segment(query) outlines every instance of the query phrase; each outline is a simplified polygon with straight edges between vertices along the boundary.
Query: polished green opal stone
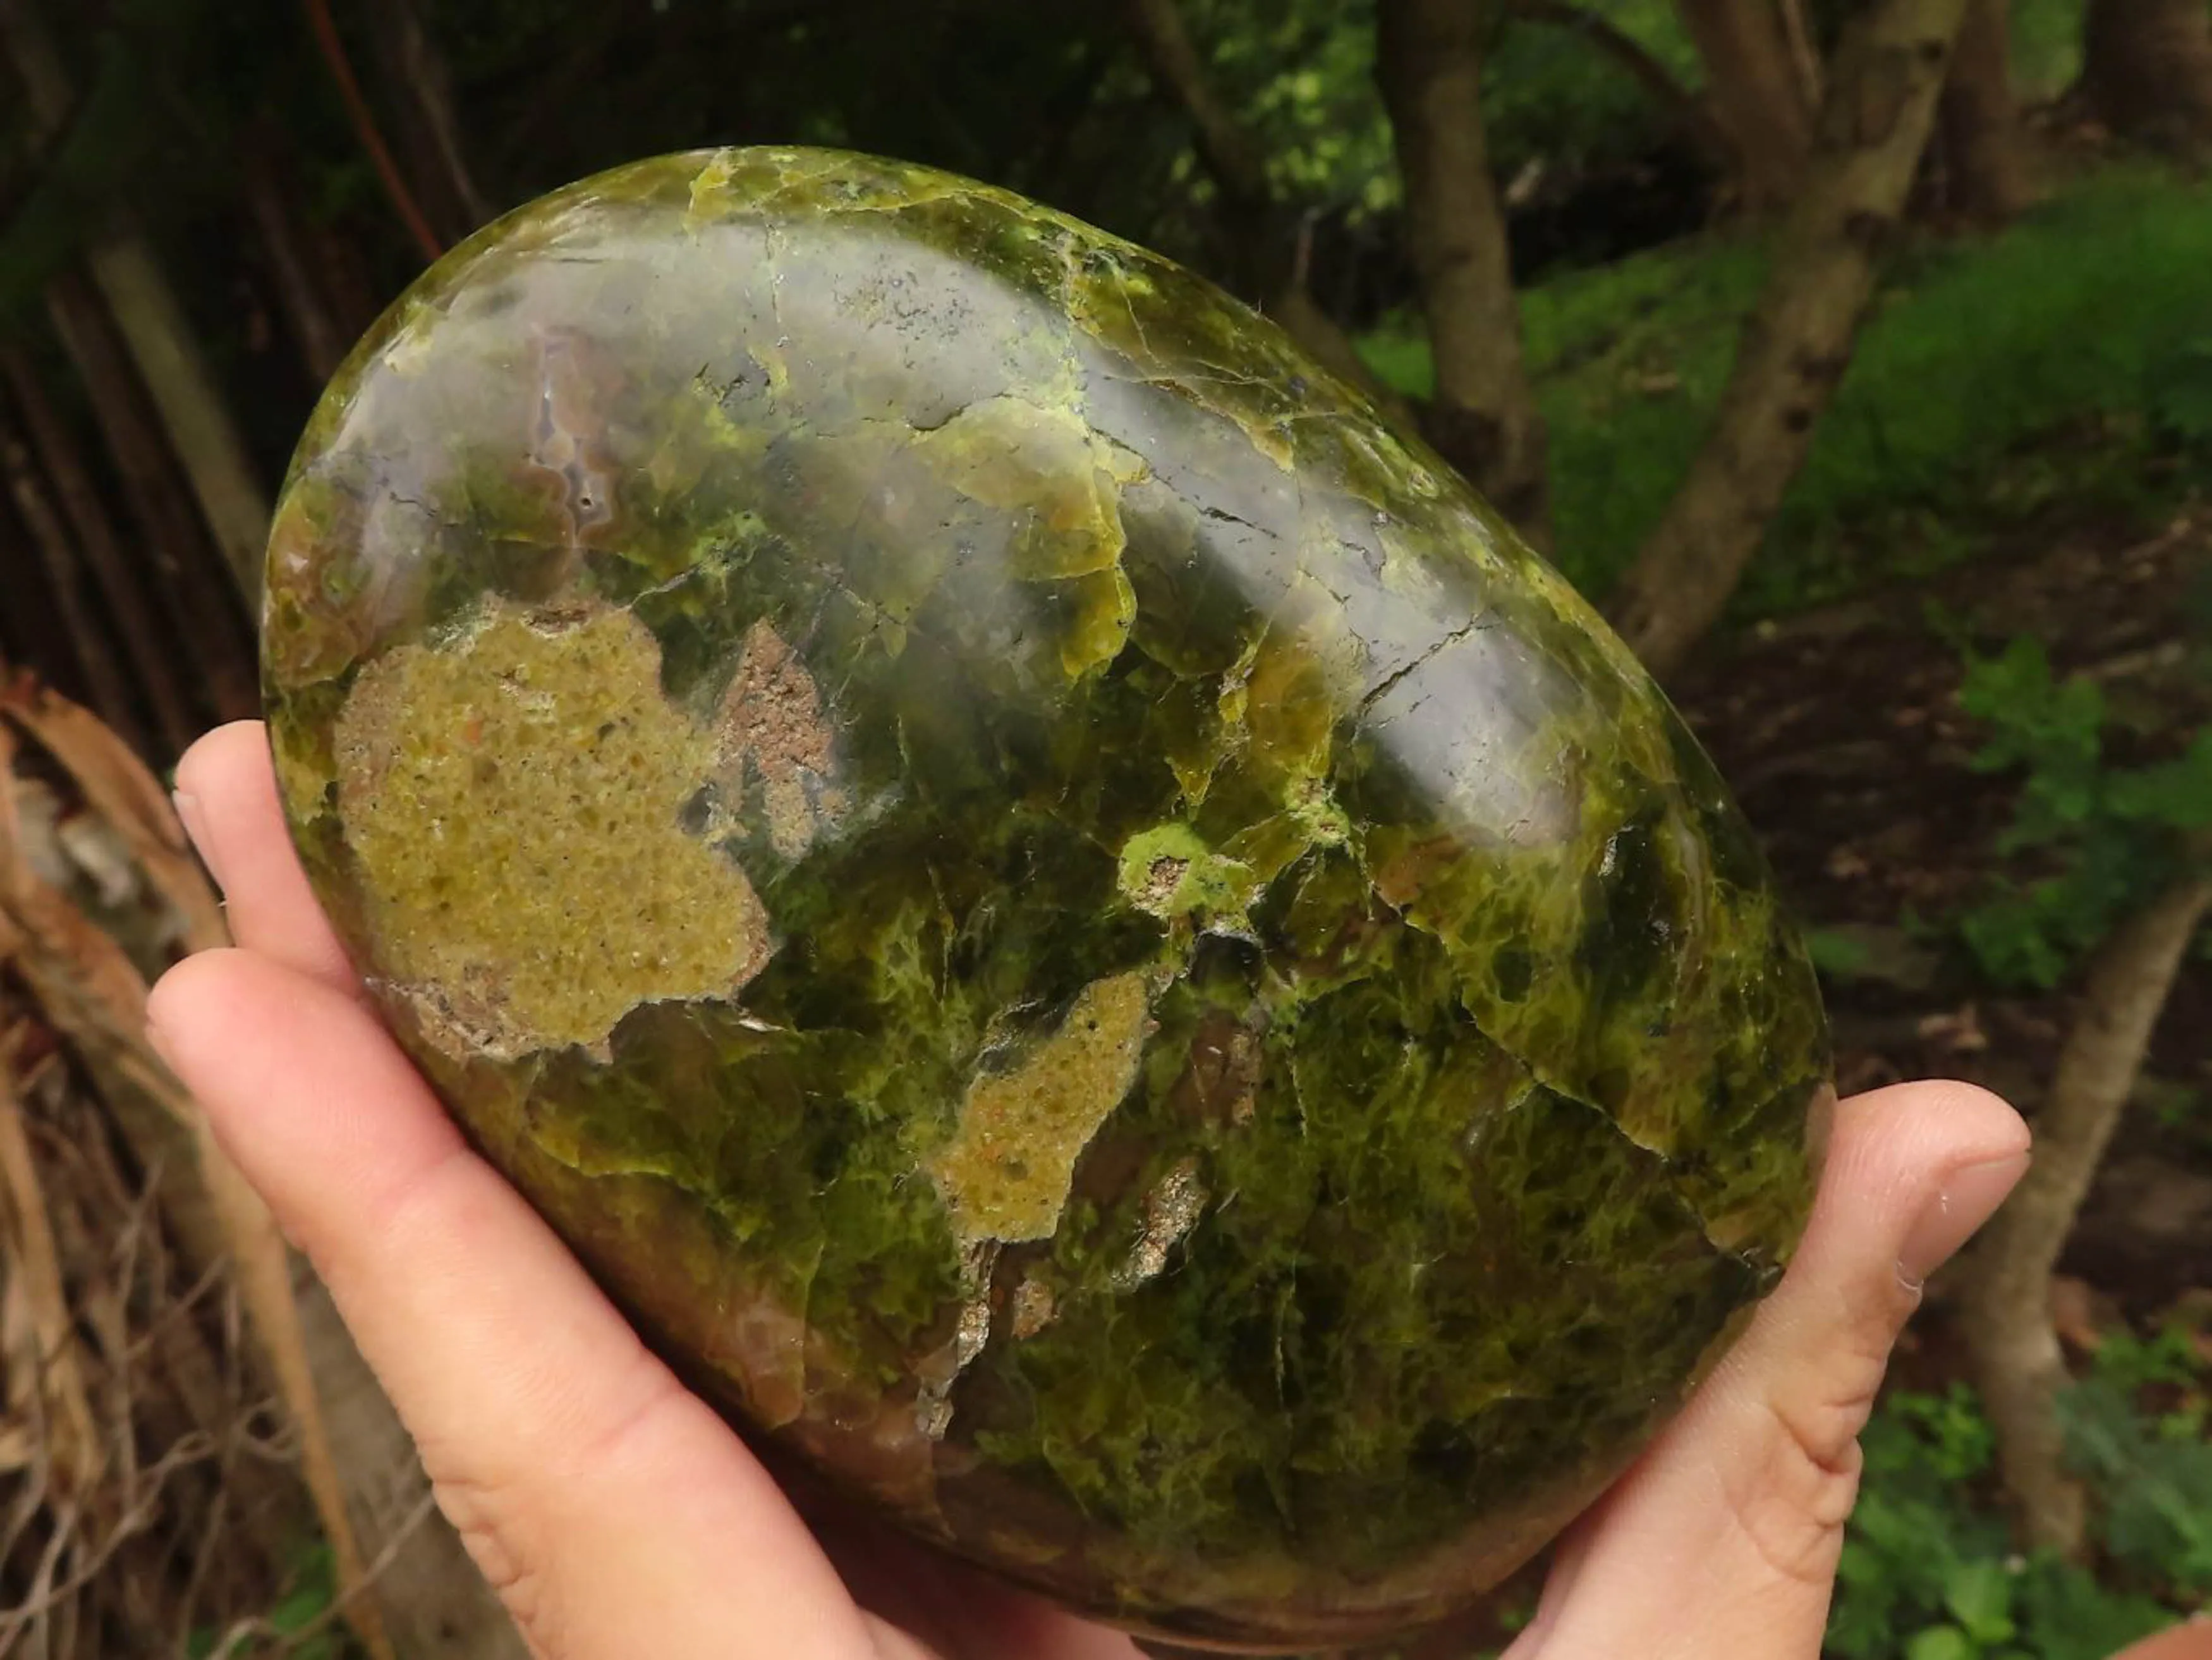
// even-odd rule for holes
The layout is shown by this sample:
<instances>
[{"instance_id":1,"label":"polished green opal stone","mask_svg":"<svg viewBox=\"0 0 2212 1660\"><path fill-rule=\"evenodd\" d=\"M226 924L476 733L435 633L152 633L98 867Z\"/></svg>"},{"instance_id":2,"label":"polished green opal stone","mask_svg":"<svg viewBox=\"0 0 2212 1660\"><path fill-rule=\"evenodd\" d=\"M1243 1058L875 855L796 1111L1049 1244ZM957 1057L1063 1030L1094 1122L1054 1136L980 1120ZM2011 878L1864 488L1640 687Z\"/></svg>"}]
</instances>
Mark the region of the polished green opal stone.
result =
<instances>
[{"instance_id":1,"label":"polished green opal stone","mask_svg":"<svg viewBox=\"0 0 2212 1660\"><path fill-rule=\"evenodd\" d=\"M1723 786L1663 697L1586 605L1451 474L1249 310L1158 257L1001 192L915 167L818 151L751 149L653 160L575 185L504 218L438 264L357 348L317 410L283 492L269 560L264 673L283 799L311 877L399 1037L467 1128L690 1381L764 1448L825 1475L930 1540L1099 1615L1182 1644L1324 1648L1451 1614L1528 1556L1624 1467L1781 1272L1806 1213L1826 1061L1814 980Z\"/></svg>"}]
</instances>

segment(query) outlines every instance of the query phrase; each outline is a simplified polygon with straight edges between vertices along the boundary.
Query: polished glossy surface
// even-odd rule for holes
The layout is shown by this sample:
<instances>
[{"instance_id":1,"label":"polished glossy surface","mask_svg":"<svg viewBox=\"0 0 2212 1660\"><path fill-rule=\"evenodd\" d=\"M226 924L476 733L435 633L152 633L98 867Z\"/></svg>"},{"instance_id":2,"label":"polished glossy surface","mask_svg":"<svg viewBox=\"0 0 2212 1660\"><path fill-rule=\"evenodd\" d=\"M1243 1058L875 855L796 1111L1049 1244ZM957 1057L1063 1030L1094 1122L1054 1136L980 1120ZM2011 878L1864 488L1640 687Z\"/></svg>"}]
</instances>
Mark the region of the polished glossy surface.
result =
<instances>
[{"instance_id":1,"label":"polished glossy surface","mask_svg":"<svg viewBox=\"0 0 2212 1660\"><path fill-rule=\"evenodd\" d=\"M270 552L265 674L285 800L312 875L398 1032L465 1124L693 1382L735 1420L940 1541L1091 1610L1187 1641L1318 1647L1445 1614L1520 1562L1620 1469L1780 1270L1803 1219L1825 1045L1814 979L1708 762L1619 642L1458 481L1243 308L1160 258L1003 193L920 169L811 151L730 151L641 163L526 207L442 261L356 351L317 412L283 497Z\"/></svg>"}]
</instances>

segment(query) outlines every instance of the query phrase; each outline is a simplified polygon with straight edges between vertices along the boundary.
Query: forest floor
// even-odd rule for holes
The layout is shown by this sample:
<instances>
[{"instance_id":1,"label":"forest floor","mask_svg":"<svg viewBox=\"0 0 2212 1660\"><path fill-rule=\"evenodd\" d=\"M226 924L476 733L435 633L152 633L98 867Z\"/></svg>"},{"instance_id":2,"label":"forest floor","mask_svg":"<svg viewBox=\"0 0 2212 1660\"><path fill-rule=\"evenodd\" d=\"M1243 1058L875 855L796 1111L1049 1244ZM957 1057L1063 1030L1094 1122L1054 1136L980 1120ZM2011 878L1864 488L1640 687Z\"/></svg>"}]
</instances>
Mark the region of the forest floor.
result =
<instances>
[{"instance_id":1,"label":"forest floor","mask_svg":"<svg viewBox=\"0 0 2212 1660\"><path fill-rule=\"evenodd\" d=\"M1681 681L1678 701L1736 791L1820 956L1836 1036L1838 1081L1846 1093L1915 1077L1959 1076L1989 1085L2033 1115L2051 1075L2069 1013L2070 994L1994 994L1958 949L1948 922L1986 892L2017 778L1973 768L1980 734L1957 703L1962 646L1991 654L2023 634L2043 641L2057 674L2083 673L2100 683L2118 727L2189 728L2212 706L2201 627L2212 565L2212 499L2185 500L2156 525L2053 515L1945 575L1755 627L1729 641ZM2212 963L2202 952L2188 964L2159 1028L2154 1055L2062 1264L2083 1303L2076 1316L2154 1322L2184 1300L2212 1299Z\"/></svg>"}]
</instances>

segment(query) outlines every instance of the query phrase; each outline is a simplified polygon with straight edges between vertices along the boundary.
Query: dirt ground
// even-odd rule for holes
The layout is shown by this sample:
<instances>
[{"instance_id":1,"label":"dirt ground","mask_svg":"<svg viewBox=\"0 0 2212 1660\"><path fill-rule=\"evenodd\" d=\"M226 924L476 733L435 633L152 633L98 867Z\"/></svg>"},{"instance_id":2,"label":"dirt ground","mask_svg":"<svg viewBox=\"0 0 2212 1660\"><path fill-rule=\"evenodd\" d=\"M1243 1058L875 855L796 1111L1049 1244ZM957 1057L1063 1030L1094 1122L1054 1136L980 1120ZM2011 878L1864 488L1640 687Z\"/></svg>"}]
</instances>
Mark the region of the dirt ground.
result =
<instances>
[{"instance_id":1,"label":"dirt ground","mask_svg":"<svg viewBox=\"0 0 2212 1660\"><path fill-rule=\"evenodd\" d=\"M2118 750L2136 722L2171 735L2212 713L2212 685L2202 666L2212 625L2212 502L2199 501L2149 534L2106 524L2045 522L1984 559L1938 580L1752 631L1683 680L1679 700L1765 840L1782 884L1807 927L1846 933L1866 961L1859 976L1829 986L1839 1083L1847 1092L1920 1076L1960 1075L1995 1088L2033 1116L2070 1014L2069 995L1991 994L1942 939L1904 925L1908 915L1938 925L1985 891L1993 840L2010 817L2015 779L1970 769L1980 736L1954 701L1961 672L1955 629L1990 654L2023 632L2043 638L2057 673L2090 673L2105 687ZM2097 1316L2152 1320L2188 1294L2212 1295L2212 958L2192 958L2161 1021L2147 1078L2105 1165L2061 1271L2079 1280Z\"/></svg>"}]
</instances>

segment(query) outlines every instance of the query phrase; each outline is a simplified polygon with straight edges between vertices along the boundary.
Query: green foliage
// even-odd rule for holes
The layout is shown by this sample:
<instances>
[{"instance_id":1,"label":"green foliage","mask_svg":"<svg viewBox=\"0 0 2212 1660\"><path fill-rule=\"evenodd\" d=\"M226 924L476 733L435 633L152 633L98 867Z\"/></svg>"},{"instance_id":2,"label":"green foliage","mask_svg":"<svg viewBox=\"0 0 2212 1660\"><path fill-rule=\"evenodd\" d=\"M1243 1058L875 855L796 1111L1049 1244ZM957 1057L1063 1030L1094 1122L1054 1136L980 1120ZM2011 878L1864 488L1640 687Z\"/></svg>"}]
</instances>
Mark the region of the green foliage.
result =
<instances>
[{"instance_id":1,"label":"green foliage","mask_svg":"<svg viewBox=\"0 0 2212 1660\"><path fill-rule=\"evenodd\" d=\"M1213 70L1267 155L1272 185L1284 199L1364 217L1395 206L1400 198L1391 134L1374 76L1374 9L1370 0L1334 5L1328 0L1214 0L1212 4L1186 7L1194 33L1214 43Z\"/></svg>"},{"instance_id":2,"label":"green foliage","mask_svg":"<svg viewBox=\"0 0 2212 1660\"><path fill-rule=\"evenodd\" d=\"M1863 1438L1866 1473L1844 1550L1826 1647L1834 1660L2106 1660L2122 1647L2170 1624L2192 1595L2195 1541L2177 1529L2148 1534L2139 1544L2122 1548L2140 1500L2141 1462L2082 1460L2101 1502L2100 1538L2116 1563L2102 1578L2050 1555L2014 1553L1990 1487L1995 1438L1972 1392L1958 1385L1942 1396L1899 1392L1887 1396ZM2129 1446L2163 1432L2101 1369L2076 1395L2095 1391L2111 1420L2106 1435ZM2124 1353L2128 1339L2114 1336L2107 1352ZM2180 1492L2182 1502L2202 1502L2194 1488Z\"/></svg>"},{"instance_id":3,"label":"green foliage","mask_svg":"<svg viewBox=\"0 0 2212 1660\"><path fill-rule=\"evenodd\" d=\"M1534 161L1571 172L1639 159L1667 137L1668 118L1626 70L1575 31L1546 24L1513 23L1501 29L1485 60L1483 88L1484 119L1493 170L1502 184ZM1696 87L1699 64L1673 0L1580 0L1584 10L1610 24L1642 46L1687 87Z\"/></svg>"},{"instance_id":4,"label":"green foliage","mask_svg":"<svg viewBox=\"0 0 2212 1660\"><path fill-rule=\"evenodd\" d=\"M2123 513L2146 507L2143 462L2160 447L2212 441L2212 192L2164 169L2113 168L2073 186L1995 239L1929 244L1898 264L1863 331L1857 352L1739 599L1738 616L1771 615L1957 562L1987 528L2094 496ZM1761 249L1739 240L1688 241L1530 287L1522 295L1524 333L1550 435L1559 565L1586 592L1601 594L1626 567L1686 474L1725 385L1742 322L1756 304L1766 266ZM1431 375L1418 327L1399 324L1362 343L1376 370L1403 392L1425 396Z\"/></svg>"},{"instance_id":5,"label":"green foliage","mask_svg":"<svg viewBox=\"0 0 2212 1660\"><path fill-rule=\"evenodd\" d=\"M229 1633L205 1626L190 1632L183 1648L186 1660L204 1660L220 1651L229 1660L355 1660L358 1651L345 1627L335 1619L337 1584L335 1560L328 1544L319 1540L295 1551L286 1590L258 1622L258 1629L241 1641L225 1642Z\"/></svg>"},{"instance_id":6,"label":"green foliage","mask_svg":"<svg viewBox=\"0 0 2212 1660\"><path fill-rule=\"evenodd\" d=\"M2056 678L2040 642L2021 637L1997 657L1970 660L1960 692L1961 708L1986 724L1990 736L1971 762L1976 770L2022 775L2012 821L1996 841L2000 857L2032 854L2032 875L2019 883L2001 880L1991 896L1960 918L1960 933L1984 972L2000 983L2047 988L2057 984L2076 958L2104 938L2123 913L2200 853L2196 839L2212 824L2212 731L2200 731L2178 758L2136 767L2114 767L2105 757L2107 712L2100 687L2082 676Z\"/></svg>"},{"instance_id":7,"label":"green foliage","mask_svg":"<svg viewBox=\"0 0 2212 1660\"><path fill-rule=\"evenodd\" d=\"M2011 65L2015 96L2024 103L2044 101L2058 97L2079 75L2086 0L2015 0L2010 9Z\"/></svg>"},{"instance_id":8,"label":"green foliage","mask_svg":"<svg viewBox=\"0 0 2212 1660\"><path fill-rule=\"evenodd\" d=\"M1808 928L1803 937L1808 953L1825 980L1848 981L1858 977L1868 965L1871 954L1869 947L1862 939L1832 928Z\"/></svg>"},{"instance_id":9,"label":"green foliage","mask_svg":"<svg viewBox=\"0 0 2212 1660\"><path fill-rule=\"evenodd\" d=\"M2148 411L2157 430L2179 446L2192 449L2212 449L2212 331L2186 343L2166 359L2152 366L2148 377Z\"/></svg>"},{"instance_id":10,"label":"green foliage","mask_svg":"<svg viewBox=\"0 0 2212 1660\"><path fill-rule=\"evenodd\" d=\"M2191 1596L2212 1596L2212 1448L2203 1367L2189 1329L2176 1322L2148 1342L2124 1333L2106 1339L2091 1376L2061 1402L2068 1447L2075 1463L2108 1496L2103 1526L2106 1545L2117 1560L2148 1577L2163 1579ZM2156 1414L2144 1414L2136 1404L2148 1394L2168 1397L2173 1403Z\"/></svg>"},{"instance_id":11,"label":"green foliage","mask_svg":"<svg viewBox=\"0 0 2212 1660\"><path fill-rule=\"evenodd\" d=\"M1286 198L1359 220L1394 210L1402 200L1388 119L1376 82L1373 0L1210 0L1184 6L1194 36L1206 45L1222 92L1262 144L1274 187ZM1567 173L1644 157L1668 135L1668 117L1623 69L1571 29L1513 21L1498 14L1483 64L1483 118L1493 172L1502 185L1534 162ZM1697 81L1697 60L1672 0L1589 0L1585 8L1640 44L1689 85ZM1182 162L1180 175L1204 190L1194 155Z\"/></svg>"},{"instance_id":12,"label":"green foliage","mask_svg":"<svg viewBox=\"0 0 2212 1660\"><path fill-rule=\"evenodd\" d=\"M1767 265L1764 247L1746 241L1712 240L1681 243L1529 286L1519 297L1525 348L1549 435L1559 565L1585 592L1600 593L1627 562L1687 471L1727 379L1741 323L1756 301ZM1424 398L1434 387L1431 363L1418 319L1406 319L1362 341L1362 351L1379 375L1402 392Z\"/></svg>"}]
</instances>

